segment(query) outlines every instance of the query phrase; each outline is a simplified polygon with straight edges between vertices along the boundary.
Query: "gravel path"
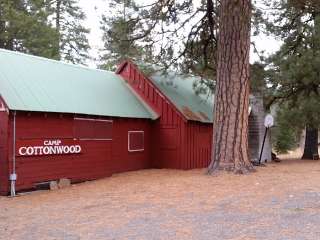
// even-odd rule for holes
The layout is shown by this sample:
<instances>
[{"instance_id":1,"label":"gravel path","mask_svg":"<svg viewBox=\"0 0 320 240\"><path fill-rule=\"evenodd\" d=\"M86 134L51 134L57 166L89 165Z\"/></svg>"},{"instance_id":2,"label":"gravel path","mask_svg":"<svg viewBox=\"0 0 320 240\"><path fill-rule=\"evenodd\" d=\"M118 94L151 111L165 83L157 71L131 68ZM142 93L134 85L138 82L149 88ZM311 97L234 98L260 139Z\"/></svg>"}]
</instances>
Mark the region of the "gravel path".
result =
<instances>
[{"instance_id":1,"label":"gravel path","mask_svg":"<svg viewBox=\"0 0 320 240\"><path fill-rule=\"evenodd\" d=\"M287 240L320 239L320 162L316 161L287 160L277 164L270 164L264 168L258 168L258 172L248 175L242 176L224 173L218 176L206 176L203 170L184 171L166 170L147 170L116 175L112 177L96 181L75 185L67 189L52 191L35 192L12 199L5 197L0 197L0 239L9 240L22 239L26 240L45 239L73 240L84 239L98 240L103 239L143 239L147 240L158 239L218 239L254 239L275 240L280 239Z\"/></svg>"}]
</instances>

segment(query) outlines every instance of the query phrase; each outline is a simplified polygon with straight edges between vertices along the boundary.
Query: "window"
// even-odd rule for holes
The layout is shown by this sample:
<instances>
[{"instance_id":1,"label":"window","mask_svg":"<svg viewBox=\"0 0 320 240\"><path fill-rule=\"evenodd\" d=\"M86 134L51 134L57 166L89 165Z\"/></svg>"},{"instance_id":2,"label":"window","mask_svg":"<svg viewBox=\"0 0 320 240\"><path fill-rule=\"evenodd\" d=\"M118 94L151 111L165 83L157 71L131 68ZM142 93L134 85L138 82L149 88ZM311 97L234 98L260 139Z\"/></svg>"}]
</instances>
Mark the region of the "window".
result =
<instances>
[{"instance_id":1,"label":"window","mask_svg":"<svg viewBox=\"0 0 320 240\"><path fill-rule=\"evenodd\" d=\"M78 138L82 140L112 140L112 129L113 121L109 120L96 119L80 118L74 118L74 137Z\"/></svg>"},{"instance_id":2,"label":"window","mask_svg":"<svg viewBox=\"0 0 320 240\"><path fill-rule=\"evenodd\" d=\"M144 151L144 131L129 131L128 134L128 151L131 152L135 152Z\"/></svg>"}]
</instances>

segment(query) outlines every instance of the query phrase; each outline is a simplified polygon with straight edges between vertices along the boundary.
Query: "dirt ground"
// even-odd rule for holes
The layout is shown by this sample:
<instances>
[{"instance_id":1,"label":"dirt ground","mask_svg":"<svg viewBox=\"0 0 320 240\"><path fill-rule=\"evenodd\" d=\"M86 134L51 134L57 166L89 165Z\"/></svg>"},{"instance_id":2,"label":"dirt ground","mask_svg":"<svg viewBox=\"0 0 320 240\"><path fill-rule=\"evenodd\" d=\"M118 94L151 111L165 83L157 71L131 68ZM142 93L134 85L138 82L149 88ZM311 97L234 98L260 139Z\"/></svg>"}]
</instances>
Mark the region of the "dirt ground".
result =
<instances>
[{"instance_id":1,"label":"dirt ground","mask_svg":"<svg viewBox=\"0 0 320 240\"><path fill-rule=\"evenodd\" d=\"M320 161L285 160L280 163L274 163L258 168L256 173L242 176L224 173L218 176L208 176L204 174L204 170L180 171L172 170L146 170L121 174L106 179L75 185L69 188L60 190L36 192L14 198L0 197L0 239L10 240L21 239L25 240L46 239L72 240L83 239L97 240L102 239L170 239L220 239L268 239L272 240L283 239L320 239Z\"/></svg>"}]
</instances>

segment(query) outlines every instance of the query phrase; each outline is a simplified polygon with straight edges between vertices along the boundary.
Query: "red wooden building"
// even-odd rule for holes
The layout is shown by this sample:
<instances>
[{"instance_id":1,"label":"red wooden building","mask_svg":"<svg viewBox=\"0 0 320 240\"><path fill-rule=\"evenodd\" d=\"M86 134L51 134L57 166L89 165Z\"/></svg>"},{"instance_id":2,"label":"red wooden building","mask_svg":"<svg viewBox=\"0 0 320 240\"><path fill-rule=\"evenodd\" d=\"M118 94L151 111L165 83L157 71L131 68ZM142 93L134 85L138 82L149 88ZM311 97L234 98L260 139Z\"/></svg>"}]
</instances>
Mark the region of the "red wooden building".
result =
<instances>
[{"instance_id":1,"label":"red wooden building","mask_svg":"<svg viewBox=\"0 0 320 240\"><path fill-rule=\"evenodd\" d=\"M193 83L198 79L191 77L185 77L171 72L165 75L161 73L156 73L149 77L145 76L132 62L127 61L120 66L117 71L126 81L131 89L160 116L152 124L152 166L158 168L169 168L182 169L203 168L208 166L210 157L212 136L212 117L213 102L212 95L195 94Z\"/></svg>"},{"instance_id":2,"label":"red wooden building","mask_svg":"<svg viewBox=\"0 0 320 240\"><path fill-rule=\"evenodd\" d=\"M134 64L126 62L121 65L116 73L91 69L0 49L0 194L7 194L13 190L32 189L38 184L64 178L77 182L105 177L121 172L149 168L167 168L186 169L206 167L209 161L212 131L212 107L211 98L194 94L193 87L194 78L182 79L176 76L155 75L150 78L144 76ZM174 77L175 81L169 80Z\"/></svg>"}]
</instances>

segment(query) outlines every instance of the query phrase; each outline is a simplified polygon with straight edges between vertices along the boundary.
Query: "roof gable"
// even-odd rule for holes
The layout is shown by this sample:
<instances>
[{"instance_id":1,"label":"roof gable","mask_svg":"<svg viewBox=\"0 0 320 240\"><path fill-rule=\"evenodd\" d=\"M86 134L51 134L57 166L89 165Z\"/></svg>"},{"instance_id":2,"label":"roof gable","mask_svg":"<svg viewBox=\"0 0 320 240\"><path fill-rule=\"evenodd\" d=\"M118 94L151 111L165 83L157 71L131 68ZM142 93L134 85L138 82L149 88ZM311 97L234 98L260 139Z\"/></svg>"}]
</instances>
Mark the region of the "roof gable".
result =
<instances>
[{"instance_id":1,"label":"roof gable","mask_svg":"<svg viewBox=\"0 0 320 240\"><path fill-rule=\"evenodd\" d=\"M154 118L153 113L148 110L127 87L124 81L116 74L112 72L97 70L56 61L0 49L0 93L7 105L9 109L14 110L51 112L74 113L107 116L141 118Z\"/></svg>"},{"instance_id":2,"label":"roof gable","mask_svg":"<svg viewBox=\"0 0 320 240\"><path fill-rule=\"evenodd\" d=\"M167 74L163 74L159 72L152 75L150 79L170 100L176 107L185 117L188 120L198 121L202 122L209 123L213 122L213 95L209 93L210 94L196 94L194 87L194 83L200 80L200 78L191 76L185 76L171 72Z\"/></svg>"}]
</instances>

